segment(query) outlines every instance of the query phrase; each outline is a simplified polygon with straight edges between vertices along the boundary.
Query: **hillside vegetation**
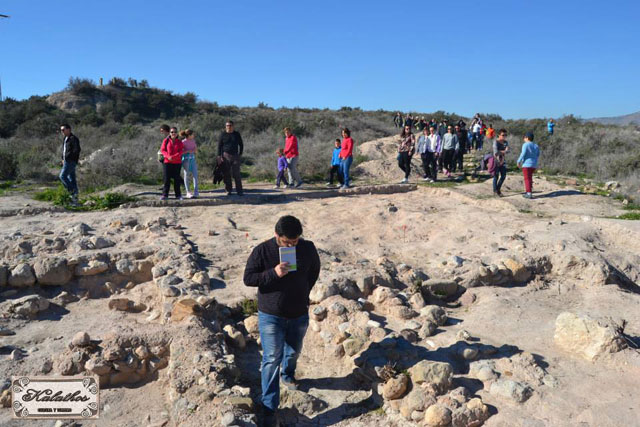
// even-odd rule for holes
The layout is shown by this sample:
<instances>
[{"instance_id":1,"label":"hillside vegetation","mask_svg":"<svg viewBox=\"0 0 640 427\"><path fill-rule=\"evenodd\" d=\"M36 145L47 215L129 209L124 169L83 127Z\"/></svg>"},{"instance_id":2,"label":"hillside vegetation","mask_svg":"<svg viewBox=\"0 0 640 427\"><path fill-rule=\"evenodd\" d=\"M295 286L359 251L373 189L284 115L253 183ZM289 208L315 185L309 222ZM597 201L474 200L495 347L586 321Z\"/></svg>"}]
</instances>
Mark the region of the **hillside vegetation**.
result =
<instances>
[{"instance_id":1,"label":"hillside vegetation","mask_svg":"<svg viewBox=\"0 0 640 427\"><path fill-rule=\"evenodd\" d=\"M233 119L245 142L243 173L247 179L257 180L274 178L276 148L283 146L282 127L290 126L300 139L301 171L307 181L323 179L331 156L332 141L340 135L340 127L350 127L356 144L396 133L392 120L394 111L364 111L359 108L343 107L339 110L296 108L272 108L262 103L255 107L219 106L216 102L200 101L195 93L178 94L150 87L147 82L114 78L106 86L98 87L88 79L71 78L65 90L49 96L35 96L23 101L8 99L0 103L0 179L31 180L41 182L55 181L60 156L61 140L57 130L61 122L69 122L82 144L81 165L78 172L81 191L103 188L127 182L157 183L161 177L161 170L156 159L161 137L158 128L161 123L192 129L197 133L199 171L204 182L210 177L218 138L226 120ZM508 129L513 152L510 161L515 162L524 132L535 132L542 149L541 165L545 172L586 176L602 181L613 179L619 180L627 192L636 191L640 182L640 132L632 126L622 127L582 122L569 115L559 119L556 134L552 139L546 138L546 119L518 120L504 120L496 114L484 116L498 129L502 127ZM421 116L459 120L459 116L441 111L417 114ZM356 149L356 163L363 160Z\"/></svg>"}]
</instances>

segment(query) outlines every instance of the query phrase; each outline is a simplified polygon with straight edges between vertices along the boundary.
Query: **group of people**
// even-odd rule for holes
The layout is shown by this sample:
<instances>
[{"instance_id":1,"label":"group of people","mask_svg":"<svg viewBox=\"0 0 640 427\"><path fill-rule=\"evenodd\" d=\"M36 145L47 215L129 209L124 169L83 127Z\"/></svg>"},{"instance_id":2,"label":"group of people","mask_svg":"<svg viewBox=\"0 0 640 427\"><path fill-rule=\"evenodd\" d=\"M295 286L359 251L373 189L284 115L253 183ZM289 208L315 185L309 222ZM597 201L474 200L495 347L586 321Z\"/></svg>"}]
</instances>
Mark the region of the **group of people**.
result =
<instances>
[{"instance_id":1,"label":"group of people","mask_svg":"<svg viewBox=\"0 0 640 427\"><path fill-rule=\"evenodd\" d=\"M422 163L422 180L436 183L438 172L442 172L447 178L457 171L463 172L463 155L473 150L478 151L482 150L485 136L491 141L492 147L488 169L493 176L493 193L502 198L501 188L506 177L507 169L505 157L509 151L506 129L499 129L497 139L492 124L486 126L479 114L475 115L468 131L464 121L460 120L453 126L445 118L439 123L432 119L428 122L422 118L417 122L424 124L415 127L423 132L417 139L413 132L414 118L409 114L404 118L399 112L394 118L396 125L402 121L403 127L398 139L397 157L398 165L405 175L399 183L407 183L411 172L411 162L414 155L419 153ZM540 152L539 147L534 141L533 132L528 132L525 136L521 154L517 162L518 166L523 168L525 188L524 198L532 199L532 177L537 165ZM550 120L548 126L549 135L553 133L554 121Z\"/></svg>"},{"instance_id":2,"label":"group of people","mask_svg":"<svg viewBox=\"0 0 640 427\"><path fill-rule=\"evenodd\" d=\"M164 137L158 155L158 159L163 165L163 192L161 200L167 200L172 180L174 185L174 190L176 199L182 200L180 176L181 169L183 171L183 181L187 192L186 198L195 198L199 197L198 174L196 158L197 146L195 140L195 132L189 129L178 132L177 127L170 127L165 124L160 127L160 131ZM191 175L193 182L193 194L189 190L189 175Z\"/></svg>"}]
</instances>

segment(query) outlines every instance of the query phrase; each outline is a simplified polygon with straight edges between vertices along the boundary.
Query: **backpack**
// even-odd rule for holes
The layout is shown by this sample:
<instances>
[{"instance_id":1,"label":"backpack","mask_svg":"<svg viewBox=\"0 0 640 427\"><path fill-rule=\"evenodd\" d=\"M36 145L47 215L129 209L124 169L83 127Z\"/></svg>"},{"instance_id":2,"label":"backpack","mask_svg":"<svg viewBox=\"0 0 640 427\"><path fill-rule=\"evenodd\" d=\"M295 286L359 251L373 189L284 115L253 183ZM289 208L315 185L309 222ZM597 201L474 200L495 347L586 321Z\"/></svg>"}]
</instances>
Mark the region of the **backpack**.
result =
<instances>
[{"instance_id":1,"label":"backpack","mask_svg":"<svg viewBox=\"0 0 640 427\"><path fill-rule=\"evenodd\" d=\"M487 160L487 169L491 176L494 176L496 171L496 160L494 156L492 154Z\"/></svg>"},{"instance_id":2,"label":"backpack","mask_svg":"<svg viewBox=\"0 0 640 427\"><path fill-rule=\"evenodd\" d=\"M157 158L160 163L164 163L164 156L162 153L162 149L165 145L165 143L166 139L162 141L161 148L157 153Z\"/></svg>"}]
</instances>

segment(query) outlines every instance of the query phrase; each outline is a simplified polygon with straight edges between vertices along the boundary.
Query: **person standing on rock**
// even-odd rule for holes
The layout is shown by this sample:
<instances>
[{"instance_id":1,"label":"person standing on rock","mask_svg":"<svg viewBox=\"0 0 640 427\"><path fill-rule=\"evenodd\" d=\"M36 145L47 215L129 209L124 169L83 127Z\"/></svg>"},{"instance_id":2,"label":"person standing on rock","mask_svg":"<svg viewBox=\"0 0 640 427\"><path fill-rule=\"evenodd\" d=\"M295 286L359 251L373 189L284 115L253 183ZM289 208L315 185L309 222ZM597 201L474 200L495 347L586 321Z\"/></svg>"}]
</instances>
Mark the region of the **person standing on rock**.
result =
<instances>
[{"instance_id":1,"label":"person standing on rock","mask_svg":"<svg viewBox=\"0 0 640 427\"><path fill-rule=\"evenodd\" d=\"M498 133L498 137L493 144L494 167L495 169L493 179L493 194L502 197L501 188L507 175L507 170L505 157L509 150L508 142L506 139L507 133L506 129L500 129Z\"/></svg>"},{"instance_id":2,"label":"person standing on rock","mask_svg":"<svg viewBox=\"0 0 640 427\"><path fill-rule=\"evenodd\" d=\"M522 168L523 172L525 189L525 193L522 197L529 199L533 198L532 194L533 174L537 167L540 152L539 147L534 141L534 135L532 132L528 132L523 138L524 142L521 153L517 161L518 166Z\"/></svg>"},{"instance_id":3,"label":"person standing on rock","mask_svg":"<svg viewBox=\"0 0 640 427\"><path fill-rule=\"evenodd\" d=\"M72 133L70 125L65 123L60 126L60 131L63 135L62 164L62 168L59 177L63 185L72 197L72 205L76 206L78 203L78 189L76 177L76 169L79 159L80 151L81 151L79 139Z\"/></svg>"},{"instance_id":4,"label":"person standing on rock","mask_svg":"<svg viewBox=\"0 0 640 427\"><path fill-rule=\"evenodd\" d=\"M285 146L284 153L287 160L288 166L289 187L294 187L294 181L296 182L295 187L300 187L302 184L302 180L297 168L299 155L298 148L298 141L296 136L292 132L290 127L284 128L285 140Z\"/></svg>"},{"instance_id":5,"label":"person standing on rock","mask_svg":"<svg viewBox=\"0 0 640 427\"><path fill-rule=\"evenodd\" d=\"M319 276L320 270L320 259L315 245L310 241L301 238L303 230L300 221L295 217L289 215L280 217L276 224L274 237L256 246L248 259L243 278L245 285L258 288L258 324L263 352L261 368L262 407L266 425L275 425L275 418L280 399L279 390L280 378L287 388L296 390L295 369L309 322L309 295ZM283 247L295 247L296 263L296 271L291 271L288 263L280 262L279 249Z\"/></svg>"},{"instance_id":6,"label":"person standing on rock","mask_svg":"<svg viewBox=\"0 0 640 427\"><path fill-rule=\"evenodd\" d=\"M350 168L353 161L353 154L354 142L350 135L350 131L347 127L342 130L342 136L341 149L339 157L341 161L340 166L340 173L343 178L343 182L342 189L346 189L350 187Z\"/></svg>"},{"instance_id":7,"label":"person standing on rock","mask_svg":"<svg viewBox=\"0 0 640 427\"><path fill-rule=\"evenodd\" d=\"M408 179L411 169L411 160L415 150L415 137L411 130L411 126L407 126L405 125L399 139L398 154L397 158L399 167L405 173L404 177L399 183L408 183Z\"/></svg>"},{"instance_id":8,"label":"person standing on rock","mask_svg":"<svg viewBox=\"0 0 640 427\"><path fill-rule=\"evenodd\" d=\"M161 152L164 159L163 164L163 194L160 200L167 200L169 191L171 184L171 180L173 180L175 196L177 200L182 200L181 191L181 183L180 172L182 165L182 157L184 145L178 136L178 129L172 126L168 137L164 139L161 148Z\"/></svg>"},{"instance_id":9,"label":"person standing on rock","mask_svg":"<svg viewBox=\"0 0 640 427\"><path fill-rule=\"evenodd\" d=\"M230 120L225 123L225 129L220 135L218 143L218 164L222 166L225 188L229 197L232 193L232 176L235 182L236 190L238 196L243 196L243 190L240 171L241 159L243 151L243 141L240 133L234 130L234 122Z\"/></svg>"},{"instance_id":10,"label":"person standing on rock","mask_svg":"<svg viewBox=\"0 0 640 427\"><path fill-rule=\"evenodd\" d=\"M398 112L394 118L394 124L396 128L398 128L402 127L403 120L402 116L400 112Z\"/></svg>"}]
</instances>

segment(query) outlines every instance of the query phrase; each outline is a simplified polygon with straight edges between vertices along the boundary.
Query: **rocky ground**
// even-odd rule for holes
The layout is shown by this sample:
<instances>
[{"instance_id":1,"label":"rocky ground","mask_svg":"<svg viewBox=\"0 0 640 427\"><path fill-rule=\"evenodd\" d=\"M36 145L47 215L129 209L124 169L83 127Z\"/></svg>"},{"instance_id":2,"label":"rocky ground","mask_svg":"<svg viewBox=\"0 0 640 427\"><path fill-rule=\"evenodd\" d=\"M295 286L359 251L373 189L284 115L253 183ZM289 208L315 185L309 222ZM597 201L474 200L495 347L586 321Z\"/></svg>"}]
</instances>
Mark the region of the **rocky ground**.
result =
<instances>
[{"instance_id":1,"label":"rocky ground","mask_svg":"<svg viewBox=\"0 0 640 427\"><path fill-rule=\"evenodd\" d=\"M322 272L311 296L311 321L298 367L299 391L281 390L283 425L398 426L640 426L640 352L640 222L611 219L622 212L621 203L538 179L534 201L521 198L521 176L507 178L504 198L492 198L490 181L442 189L423 185L374 187L348 192L307 190L282 196L257 185L242 199L227 200L205 192L204 201L155 207L155 195L139 195L140 204L108 212L72 213L49 210L45 206L1 219L0 242L0 378L8 380L13 375L99 375L101 386L101 419L78 424L106 426L146 426L255 425L259 383L260 346L255 316L246 302L256 291L241 284L244 265L252 247L273 235L273 226L280 214L294 214L304 222L304 237L314 241L321 254ZM388 139L365 144L370 160L357 171L371 182L400 180ZM2 386L0 421L1 425L24 425L12 417L7 381ZM13 195L2 208L19 209L29 201ZM54 423L31 421L34 426Z\"/></svg>"}]
</instances>

